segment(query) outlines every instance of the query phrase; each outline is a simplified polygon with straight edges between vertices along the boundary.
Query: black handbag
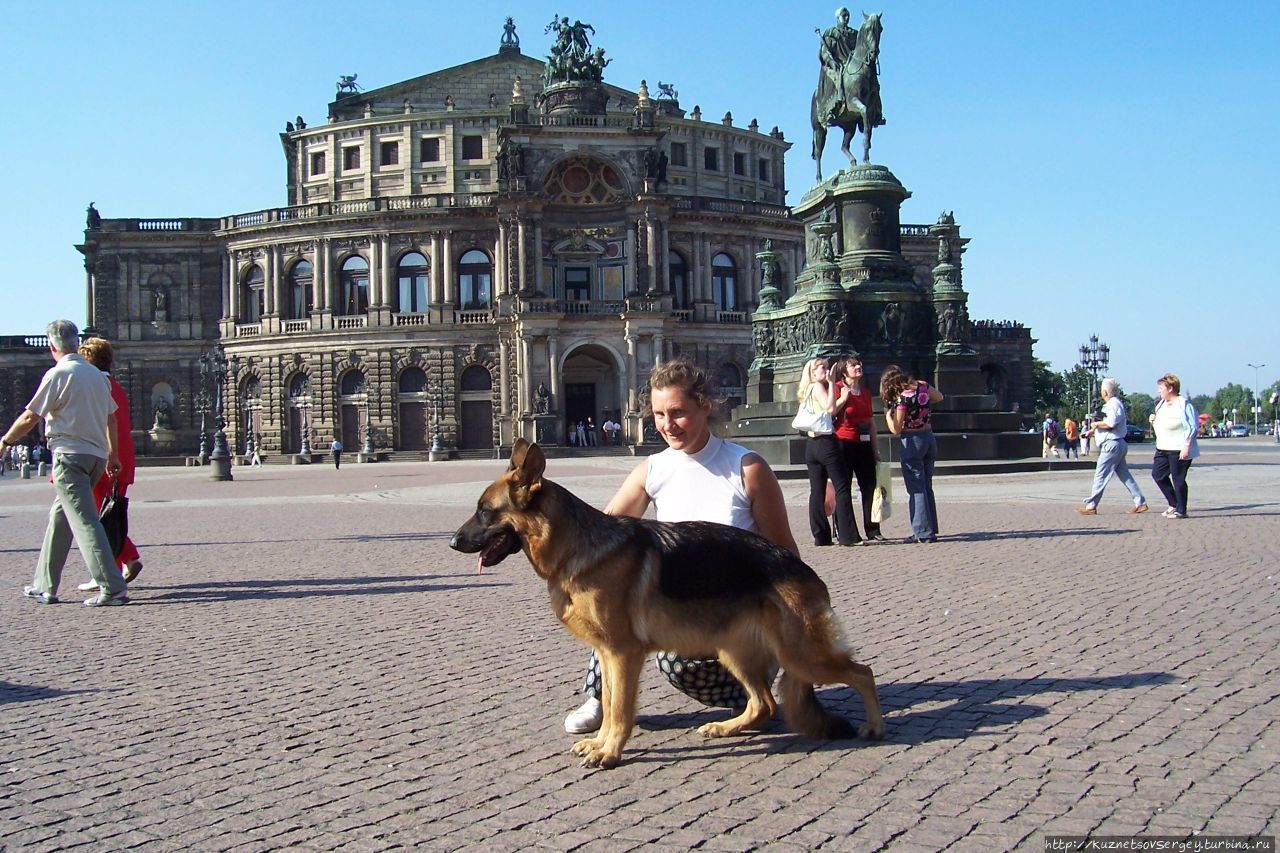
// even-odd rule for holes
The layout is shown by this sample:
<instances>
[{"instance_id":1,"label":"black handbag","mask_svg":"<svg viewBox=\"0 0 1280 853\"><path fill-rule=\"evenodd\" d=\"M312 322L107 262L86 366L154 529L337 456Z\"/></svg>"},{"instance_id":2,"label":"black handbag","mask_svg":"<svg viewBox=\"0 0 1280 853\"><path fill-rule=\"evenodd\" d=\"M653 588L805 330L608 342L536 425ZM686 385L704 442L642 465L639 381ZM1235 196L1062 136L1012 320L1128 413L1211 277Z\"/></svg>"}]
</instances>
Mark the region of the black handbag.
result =
<instances>
[{"instance_id":1,"label":"black handbag","mask_svg":"<svg viewBox=\"0 0 1280 853\"><path fill-rule=\"evenodd\" d=\"M128 498L119 494L119 484L118 479L112 492L105 500L100 514L100 518L106 533L112 556L118 558L122 552L128 533Z\"/></svg>"}]
</instances>

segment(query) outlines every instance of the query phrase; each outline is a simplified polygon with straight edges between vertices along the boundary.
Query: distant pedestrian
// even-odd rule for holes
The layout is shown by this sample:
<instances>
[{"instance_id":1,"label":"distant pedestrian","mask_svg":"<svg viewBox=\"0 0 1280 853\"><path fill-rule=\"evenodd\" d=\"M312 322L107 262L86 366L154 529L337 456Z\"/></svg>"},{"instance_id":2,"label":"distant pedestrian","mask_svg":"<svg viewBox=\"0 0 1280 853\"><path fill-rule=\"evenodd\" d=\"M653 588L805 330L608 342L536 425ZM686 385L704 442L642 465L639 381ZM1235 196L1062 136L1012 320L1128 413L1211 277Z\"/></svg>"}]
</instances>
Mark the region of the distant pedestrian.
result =
<instances>
[{"instance_id":1,"label":"distant pedestrian","mask_svg":"<svg viewBox=\"0 0 1280 853\"><path fill-rule=\"evenodd\" d=\"M0 454L25 435L43 418L53 458L54 498L33 584L23 588L23 595L45 604L57 603L57 591L73 535L81 554L101 592L83 603L93 607L123 605L128 601L126 584L114 558L92 496L93 484L105 473L115 477L121 470L116 422L113 416L116 406L107 377L78 354L79 331L69 320L55 320L46 329L50 352L56 364L45 374L31 401L0 440Z\"/></svg>"},{"instance_id":2,"label":"distant pedestrian","mask_svg":"<svg viewBox=\"0 0 1280 853\"><path fill-rule=\"evenodd\" d=\"M576 443L579 448L587 446L586 429L583 421L579 420L576 425Z\"/></svg>"},{"instance_id":3,"label":"distant pedestrian","mask_svg":"<svg viewBox=\"0 0 1280 853\"><path fill-rule=\"evenodd\" d=\"M341 456L343 449L343 444L336 435L330 446L330 450L332 454L335 470L340 469Z\"/></svg>"},{"instance_id":4,"label":"distant pedestrian","mask_svg":"<svg viewBox=\"0 0 1280 853\"><path fill-rule=\"evenodd\" d=\"M1042 430L1043 450L1043 457L1047 458L1051 456L1057 457L1059 454L1058 446L1059 432L1059 426L1052 415L1048 413L1044 422Z\"/></svg>"},{"instance_id":5,"label":"distant pedestrian","mask_svg":"<svg viewBox=\"0 0 1280 853\"><path fill-rule=\"evenodd\" d=\"M1163 517L1174 519L1187 518L1188 491L1186 477L1193 460L1200 454L1197 440L1198 420L1194 405L1180 393L1180 379L1175 375L1168 373L1156 381L1160 398L1150 419L1154 431L1156 448L1151 475L1169 505Z\"/></svg>"},{"instance_id":6,"label":"distant pedestrian","mask_svg":"<svg viewBox=\"0 0 1280 853\"><path fill-rule=\"evenodd\" d=\"M1068 417L1063 424L1064 446L1064 458L1071 458L1073 454L1076 459L1079 459L1080 453L1080 435L1078 423L1073 419Z\"/></svg>"},{"instance_id":7,"label":"distant pedestrian","mask_svg":"<svg viewBox=\"0 0 1280 853\"><path fill-rule=\"evenodd\" d=\"M595 425L592 418L588 417L585 425L587 440L589 446L598 446L598 437Z\"/></svg>"},{"instance_id":8,"label":"distant pedestrian","mask_svg":"<svg viewBox=\"0 0 1280 853\"><path fill-rule=\"evenodd\" d=\"M1102 381L1101 392L1104 403L1101 415L1090 427L1087 433L1097 438L1099 454L1091 495L1077 511L1085 515L1097 515L1097 508L1103 493L1112 476L1118 476L1132 495L1134 503L1127 512L1142 513L1148 510L1147 504L1138 484L1132 475L1127 464L1127 442L1125 438L1127 419L1125 407L1116 395L1118 386L1115 379L1108 377Z\"/></svg>"},{"instance_id":9,"label":"distant pedestrian","mask_svg":"<svg viewBox=\"0 0 1280 853\"><path fill-rule=\"evenodd\" d=\"M260 452L256 444L255 445L251 453L250 466L253 467L261 467L263 463Z\"/></svg>"}]
</instances>

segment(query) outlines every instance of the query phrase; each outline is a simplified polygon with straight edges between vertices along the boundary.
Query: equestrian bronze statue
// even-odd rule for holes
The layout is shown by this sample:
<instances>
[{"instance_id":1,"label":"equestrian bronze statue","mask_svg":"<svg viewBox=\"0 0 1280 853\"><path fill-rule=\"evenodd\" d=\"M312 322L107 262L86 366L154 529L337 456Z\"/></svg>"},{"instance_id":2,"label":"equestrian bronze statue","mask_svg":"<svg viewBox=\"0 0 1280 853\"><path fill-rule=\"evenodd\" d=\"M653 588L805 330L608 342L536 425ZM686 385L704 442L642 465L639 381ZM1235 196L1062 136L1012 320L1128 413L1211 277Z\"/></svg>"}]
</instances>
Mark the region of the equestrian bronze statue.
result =
<instances>
[{"instance_id":1,"label":"equestrian bronze statue","mask_svg":"<svg viewBox=\"0 0 1280 853\"><path fill-rule=\"evenodd\" d=\"M862 26L856 31L848 26L849 12L842 6L837 12L837 24L821 34L819 57L822 66L818 85L812 98L811 123L813 130L812 155L817 164L817 180L822 178L821 159L829 127L839 127L845 132L841 149L853 166L858 163L849 147L854 135L859 130L863 135L863 163L868 163L873 129L886 123L882 113L878 76L879 45L882 31L881 13L865 14Z\"/></svg>"}]
</instances>

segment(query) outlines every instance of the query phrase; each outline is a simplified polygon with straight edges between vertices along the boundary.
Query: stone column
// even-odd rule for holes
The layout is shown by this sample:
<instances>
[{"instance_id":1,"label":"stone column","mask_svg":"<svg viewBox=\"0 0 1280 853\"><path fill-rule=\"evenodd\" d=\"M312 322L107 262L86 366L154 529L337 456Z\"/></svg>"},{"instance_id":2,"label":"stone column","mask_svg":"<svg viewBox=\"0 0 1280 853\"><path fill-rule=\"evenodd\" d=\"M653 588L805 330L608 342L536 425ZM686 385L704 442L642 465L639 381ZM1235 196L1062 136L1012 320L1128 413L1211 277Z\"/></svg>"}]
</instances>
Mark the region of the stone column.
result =
<instances>
[{"instance_id":1,"label":"stone column","mask_svg":"<svg viewBox=\"0 0 1280 853\"><path fill-rule=\"evenodd\" d=\"M547 341L550 377L550 390L552 395L553 409L557 411L563 412L560 395L561 391L560 370L560 357L558 345L558 337L553 335L548 337Z\"/></svg>"},{"instance_id":2,"label":"stone column","mask_svg":"<svg viewBox=\"0 0 1280 853\"><path fill-rule=\"evenodd\" d=\"M670 247L670 239L668 223L662 221L660 230L661 236L661 243L659 263L659 271L660 292L666 293L671 292L671 285L669 279Z\"/></svg>"},{"instance_id":3,"label":"stone column","mask_svg":"<svg viewBox=\"0 0 1280 853\"><path fill-rule=\"evenodd\" d=\"M648 292L653 294L661 291L658 261L658 225L651 213L646 213L646 239L647 259L649 270Z\"/></svg>"},{"instance_id":4,"label":"stone column","mask_svg":"<svg viewBox=\"0 0 1280 853\"><path fill-rule=\"evenodd\" d=\"M312 251L312 308L315 313L324 309L324 294L325 290L324 283L325 268L323 260L323 241L317 240Z\"/></svg>"},{"instance_id":5,"label":"stone column","mask_svg":"<svg viewBox=\"0 0 1280 853\"><path fill-rule=\"evenodd\" d=\"M712 278L713 270L710 238L704 235L701 240L702 258L700 287L703 295L703 300L712 304L708 310L715 312Z\"/></svg>"},{"instance_id":6,"label":"stone column","mask_svg":"<svg viewBox=\"0 0 1280 853\"><path fill-rule=\"evenodd\" d=\"M233 302L232 297L235 289L232 284L235 268L234 259L228 251L222 255L222 302L221 319L230 319L233 315Z\"/></svg>"},{"instance_id":7,"label":"stone column","mask_svg":"<svg viewBox=\"0 0 1280 853\"><path fill-rule=\"evenodd\" d=\"M507 260L508 230L506 222L500 214L498 218L497 235L494 252L494 270L496 291L498 295L506 295L512 291L507 268Z\"/></svg>"},{"instance_id":8,"label":"stone column","mask_svg":"<svg viewBox=\"0 0 1280 853\"><path fill-rule=\"evenodd\" d=\"M278 285L278 248L274 246L267 246L265 250L264 265L264 318L275 313L277 301L275 292Z\"/></svg>"},{"instance_id":9,"label":"stone column","mask_svg":"<svg viewBox=\"0 0 1280 853\"><path fill-rule=\"evenodd\" d=\"M499 377L500 393L499 412L501 416L506 417L511 415L509 389L510 366L509 362L510 356L508 343L505 337L499 336L499 353L500 373Z\"/></svg>"},{"instance_id":10,"label":"stone column","mask_svg":"<svg viewBox=\"0 0 1280 853\"><path fill-rule=\"evenodd\" d=\"M394 273L391 261L390 239L388 233L379 236L379 251L382 262L382 269L380 295L376 307L385 308L392 306L391 291L394 281L393 277Z\"/></svg>"},{"instance_id":11,"label":"stone column","mask_svg":"<svg viewBox=\"0 0 1280 853\"><path fill-rule=\"evenodd\" d=\"M543 270L543 243L541 219L534 219L534 243L533 247L534 275L534 287L537 292L544 293Z\"/></svg>"},{"instance_id":12,"label":"stone column","mask_svg":"<svg viewBox=\"0 0 1280 853\"><path fill-rule=\"evenodd\" d=\"M380 296L382 285L381 248L379 239L377 235L370 235L367 261L369 278L369 309L374 310L381 302Z\"/></svg>"},{"instance_id":13,"label":"stone column","mask_svg":"<svg viewBox=\"0 0 1280 853\"><path fill-rule=\"evenodd\" d=\"M530 368L530 348L528 339L522 332L519 339L520 351L520 362L518 366L518 397L519 407L522 414L532 412L531 399L530 378L529 374Z\"/></svg>"},{"instance_id":14,"label":"stone column","mask_svg":"<svg viewBox=\"0 0 1280 853\"><path fill-rule=\"evenodd\" d=\"M659 365L665 361L665 355L664 351L665 345L665 339L662 331L656 331L653 336L654 362L655 366Z\"/></svg>"},{"instance_id":15,"label":"stone column","mask_svg":"<svg viewBox=\"0 0 1280 853\"><path fill-rule=\"evenodd\" d=\"M637 248L636 223L628 219L625 243L626 264L625 269L625 279L623 289L623 296L640 291L639 283L636 278L637 274L636 252Z\"/></svg>"},{"instance_id":16,"label":"stone column","mask_svg":"<svg viewBox=\"0 0 1280 853\"><path fill-rule=\"evenodd\" d=\"M517 257L519 268L517 273L519 289L519 293L523 294L527 292L526 270L527 269L526 244L526 227L524 218L520 217L517 221L517 232L518 246Z\"/></svg>"},{"instance_id":17,"label":"stone column","mask_svg":"<svg viewBox=\"0 0 1280 853\"><path fill-rule=\"evenodd\" d=\"M439 233L432 233L430 245L431 258L430 263L430 272L431 292L429 301L431 306L438 307L445 301L443 281L443 267L441 251L441 242Z\"/></svg>"},{"instance_id":18,"label":"stone column","mask_svg":"<svg viewBox=\"0 0 1280 853\"><path fill-rule=\"evenodd\" d=\"M446 231L442 236L442 247L444 262L444 276L441 305L450 308L455 306L453 289L454 283L451 233Z\"/></svg>"},{"instance_id":19,"label":"stone column","mask_svg":"<svg viewBox=\"0 0 1280 853\"><path fill-rule=\"evenodd\" d=\"M625 336L625 340L627 353L626 358L627 404L628 411L635 411L638 403L636 388L637 371L636 352L636 337L632 332L628 331Z\"/></svg>"}]
</instances>

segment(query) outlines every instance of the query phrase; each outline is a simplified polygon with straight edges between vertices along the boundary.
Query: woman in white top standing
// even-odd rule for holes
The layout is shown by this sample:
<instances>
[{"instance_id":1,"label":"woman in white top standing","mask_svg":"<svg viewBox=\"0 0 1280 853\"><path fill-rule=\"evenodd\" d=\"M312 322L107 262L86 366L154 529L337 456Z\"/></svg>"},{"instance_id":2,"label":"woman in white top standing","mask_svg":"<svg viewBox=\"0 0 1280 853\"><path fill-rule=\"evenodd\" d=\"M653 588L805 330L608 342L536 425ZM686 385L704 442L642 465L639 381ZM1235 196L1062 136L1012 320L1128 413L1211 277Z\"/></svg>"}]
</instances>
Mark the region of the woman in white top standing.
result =
<instances>
[{"instance_id":1,"label":"woman in white top standing","mask_svg":"<svg viewBox=\"0 0 1280 853\"><path fill-rule=\"evenodd\" d=\"M707 374L684 357L657 364L649 376L650 406L656 429L668 446L666 450L648 458L634 469L604 510L607 514L641 518L652 502L659 522L711 521L755 532L798 555L798 549L791 532L781 488L771 468L760 456L714 435L709 427L714 400ZM746 691L717 660L689 660L662 651L657 655L659 668L679 690L710 707L745 707ZM599 664L593 652L583 689L588 701L565 719L565 730L571 733L588 733L599 728L602 716Z\"/></svg>"},{"instance_id":2,"label":"woman in white top standing","mask_svg":"<svg viewBox=\"0 0 1280 853\"><path fill-rule=\"evenodd\" d=\"M1156 381L1160 399L1150 420L1154 430L1156 447L1152 471L1152 477L1169 505L1163 517L1177 519L1187 518L1188 487L1185 480L1193 459L1199 455L1197 438L1198 418L1193 404L1180 394L1180 379L1175 375L1167 373Z\"/></svg>"}]
</instances>

